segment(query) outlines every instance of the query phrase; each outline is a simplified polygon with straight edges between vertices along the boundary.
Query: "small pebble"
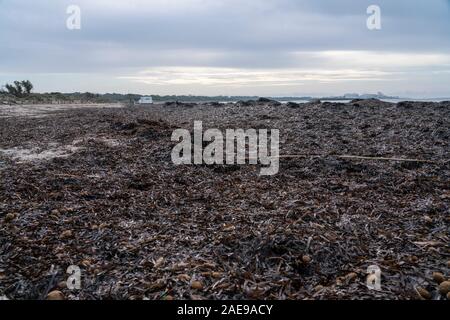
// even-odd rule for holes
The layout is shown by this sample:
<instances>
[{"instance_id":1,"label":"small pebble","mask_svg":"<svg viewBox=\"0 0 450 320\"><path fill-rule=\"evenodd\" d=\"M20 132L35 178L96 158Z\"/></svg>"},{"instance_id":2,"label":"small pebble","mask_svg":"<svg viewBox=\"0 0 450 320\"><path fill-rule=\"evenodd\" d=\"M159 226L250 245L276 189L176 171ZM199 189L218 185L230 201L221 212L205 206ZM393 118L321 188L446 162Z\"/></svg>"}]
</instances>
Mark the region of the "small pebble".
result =
<instances>
[{"instance_id":1,"label":"small pebble","mask_svg":"<svg viewBox=\"0 0 450 320\"><path fill-rule=\"evenodd\" d=\"M433 278L436 283L440 284L445 281L445 278L442 273L438 272L434 272L432 275Z\"/></svg>"},{"instance_id":2,"label":"small pebble","mask_svg":"<svg viewBox=\"0 0 450 320\"><path fill-rule=\"evenodd\" d=\"M424 299L429 300L432 298L432 297L429 291L421 287L417 287L416 290L419 296Z\"/></svg>"},{"instance_id":3,"label":"small pebble","mask_svg":"<svg viewBox=\"0 0 450 320\"><path fill-rule=\"evenodd\" d=\"M183 281L187 281L191 280L191 277L189 275L185 274L181 274L179 275L178 276L178 280Z\"/></svg>"},{"instance_id":4,"label":"small pebble","mask_svg":"<svg viewBox=\"0 0 450 320\"><path fill-rule=\"evenodd\" d=\"M439 286L439 292L444 295L447 295L450 291L450 281L446 281L442 282Z\"/></svg>"},{"instance_id":5,"label":"small pebble","mask_svg":"<svg viewBox=\"0 0 450 320\"><path fill-rule=\"evenodd\" d=\"M55 291L51 291L47 296L47 300L63 300L65 299L64 295L61 291L57 290L53 290Z\"/></svg>"},{"instance_id":6,"label":"small pebble","mask_svg":"<svg viewBox=\"0 0 450 320\"><path fill-rule=\"evenodd\" d=\"M303 255L302 260L305 264L307 264L311 262L312 260L310 256L308 255Z\"/></svg>"},{"instance_id":7,"label":"small pebble","mask_svg":"<svg viewBox=\"0 0 450 320\"><path fill-rule=\"evenodd\" d=\"M191 285L191 287L192 289L201 290L203 289L203 284L199 281L193 281Z\"/></svg>"}]
</instances>

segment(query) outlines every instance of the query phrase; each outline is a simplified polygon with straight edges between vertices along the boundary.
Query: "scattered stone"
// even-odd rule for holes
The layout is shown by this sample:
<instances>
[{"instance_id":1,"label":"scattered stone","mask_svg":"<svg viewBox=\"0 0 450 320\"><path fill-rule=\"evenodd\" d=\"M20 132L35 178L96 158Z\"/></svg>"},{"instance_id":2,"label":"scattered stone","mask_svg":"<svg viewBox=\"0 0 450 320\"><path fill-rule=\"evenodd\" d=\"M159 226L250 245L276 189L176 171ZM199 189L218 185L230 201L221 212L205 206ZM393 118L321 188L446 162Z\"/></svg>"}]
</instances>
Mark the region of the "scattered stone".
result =
<instances>
[{"instance_id":1,"label":"scattered stone","mask_svg":"<svg viewBox=\"0 0 450 320\"><path fill-rule=\"evenodd\" d=\"M65 300L65 296L64 295L61 291L57 290L53 290L55 291L51 291L47 296L47 300Z\"/></svg>"},{"instance_id":2,"label":"scattered stone","mask_svg":"<svg viewBox=\"0 0 450 320\"><path fill-rule=\"evenodd\" d=\"M436 283L440 284L445 281L445 278L443 274L439 272L434 272L432 275L433 278L435 282L438 282Z\"/></svg>"},{"instance_id":3,"label":"scattered stone","mask_svg":"<svg viewBox=\"0 0 450 320\"><path fill-rule=\"evenodd\" d=\"M187 282L191 280L191 277L189 275L185 274L181 274L177 276L178 280L182 281L186 281Z\"/></svg>"},{"instance_id":4,"label":"scattered stone","mask_svg":"<svg viewBox=\"0 0 450 320\"><path fill-rule=\"evenodd\" d=\"M312 261L312 258L308 255L303 255L302 258L303 263L308 264Z\"/></svg>"},{"instance_id":5,"label":"scattered stone","mask_svg":"<svg viewBox=\"0 0 450 320\"><path fill-rule=\"evenodd\" d=\"M447 295L445 294L449 293L450 289L450 281L446 281L442 282L439 286L439 292L443 295Z\"/></svg>"},{"instance_id":6,"label":"scattered stone","mask_svg":"<svg viewBox=\"0 0 450 320\"><path fill-rule=\"evenodd\" d=\"M202 290L203 288L203 284L199 281L193 281L191 284L191 288L197 290Z\"/></svg>"},{"instance_id":7,"label":"scattered stone","mask_svg":"<svg viewBox=\"0 0 450 320\"><path fill-rule=\"evenodd\" d=\"M417 294L418 292L419 297L423 298L424 299L429 300L433 297L432 296L429 291L421 287L417 287L416 290Z\"/></svg>"}]
</instances>

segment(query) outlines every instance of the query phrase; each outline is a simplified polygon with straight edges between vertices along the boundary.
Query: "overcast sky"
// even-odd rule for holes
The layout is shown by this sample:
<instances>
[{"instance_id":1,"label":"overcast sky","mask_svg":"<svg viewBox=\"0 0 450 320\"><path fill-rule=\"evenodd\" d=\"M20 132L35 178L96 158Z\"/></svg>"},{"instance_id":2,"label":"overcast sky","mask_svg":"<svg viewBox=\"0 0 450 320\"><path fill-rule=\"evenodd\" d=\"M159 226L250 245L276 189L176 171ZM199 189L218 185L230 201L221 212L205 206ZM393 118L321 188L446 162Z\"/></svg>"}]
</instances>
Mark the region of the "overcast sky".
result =
<instances>
[{"instance_id":1,"label":"overcast sky","mask_svg":"<svg viewBox=\"0 0 450 320\"><path fill-rule=\"evenodd\" d=\"M255 95L268 96L295 95L324 95L381 91L387 94L415 97L450 97L450 0L177 0L0 0L0 85L16 79L31 79L38 92L49 91L132 92L146 94ZM377 4L381 9L381 30L369 30L366 25L368 5ZM66 12L68 5L78 5L81 10L81 30L69 30L65 25L69 16Z\"/></svg>"}]
</instances>

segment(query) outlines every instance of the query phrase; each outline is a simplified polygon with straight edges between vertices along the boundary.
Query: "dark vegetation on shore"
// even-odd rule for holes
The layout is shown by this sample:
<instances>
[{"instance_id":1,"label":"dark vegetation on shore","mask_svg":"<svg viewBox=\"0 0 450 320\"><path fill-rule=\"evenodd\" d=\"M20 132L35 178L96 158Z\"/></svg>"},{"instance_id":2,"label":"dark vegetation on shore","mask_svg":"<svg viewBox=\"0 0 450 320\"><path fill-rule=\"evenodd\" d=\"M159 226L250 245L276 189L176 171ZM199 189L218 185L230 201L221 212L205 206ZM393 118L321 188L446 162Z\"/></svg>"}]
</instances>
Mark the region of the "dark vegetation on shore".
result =
<instances>
[{"instance_id":1,"label":"dark vegetation on shore","mask_svg":"<svg viewBox=\"0 0 450 320\"><path fill-rule=\"evenodd\" d=\"M449 281L450 123L450 103L407 102L395 104L372 100L359 100L348 103L281 104L272 101L260 100L226 104L167 103L148 107L82 108L63 111L46 109L39 117L10 116L0 117L0 151L0 178L0 294L12 299L144 299L446 299ZM280 155L297 155L280 160L280 173L273 177L260 177L258 166L217 165L173 166L170 156L173 145L171 134L174 128L192 129L196 120L202 120L205 128L275 128L280 130ZM79 265L83 276L81 290L70 291L65 284L69 265ZM377 264L382 272L381 292L366 288L367 267ZM410 161L392 161L388 158L414 159ZM345 159L342 155L363 156Z\"/></svg>"},{"instance_id":2,"label":"dark vegetation on shore","mask_svg":"<svg viewBox=\"0 0 450 320\"><path fill-rule=\"evenodd\" d=\"M30 93L22 95L17 95L6 91L0 92L0 105L31 104L52 104L91 103L95 104L104 103L120 103L128 105L136 102L144 95L134 94L121 94L115 93L99 94L87 92L65 93L56 92L48 93ZM217 102L256 101L261 97L255 96L202 96L180 95L170 95L164 96L156 95L152 95L153 101L157 103L171 102L176 103L202 103ZM299 100L310 100L313 98L307 97L285 97L278 100L284 101Z\"/></svg>"},{"instance_id":3,"label":"dark vegetation on shore","mask_svg":"<svg viewBox=\"0 0 450 320\"><path fill-rule=\"evenodd\" d=\"M103 103L112 103L133 104L139 100L144 95L134 94L127 94L111 93L101 94L89 92L61 93L62 92L39 93L32 93L34 86L29 80L23 81L14 81L13 84L6 84L0 91L0 105L31 104L53 104L92 103L96 104ZM204 96L182 95L170 95L164 96L156 95L152 95L154 102L230 102L242 100L255 100L260 97L254 96L214 96L210 97Z\"/></svg>"},{"instance_id":4,"label":"dark vegetation on shore","mask_svg":"<svg viewBox=\"0 0 450 320\"><path fill-rule=\"evenodd\" d=\"M135 94L129 94L111 93L101 94L89 92L61 93L62 92L39 93L32 93L34 86L29 80L24 81L16 81L12 84L7 84L0 91L0 105L31 104L79 104L90 103L94 104L107 103L120 103L128 105L133 104L145 95ZM185 95L151 95L155 103L173 102L184 103L234 102L241 101L256 101L262 97L256 96L207 96ZM343 96L323 97L322 100L352 100L357 98L366 100L369 99L382 99L399 98L387 96L381 93L376 94L365 94L361 95L355 94L347 94ZM302 100L309 101L313 101L318 98L308 96L291 96L293 97L261 98L285 102Z\"/></svg>"}]
</instances>

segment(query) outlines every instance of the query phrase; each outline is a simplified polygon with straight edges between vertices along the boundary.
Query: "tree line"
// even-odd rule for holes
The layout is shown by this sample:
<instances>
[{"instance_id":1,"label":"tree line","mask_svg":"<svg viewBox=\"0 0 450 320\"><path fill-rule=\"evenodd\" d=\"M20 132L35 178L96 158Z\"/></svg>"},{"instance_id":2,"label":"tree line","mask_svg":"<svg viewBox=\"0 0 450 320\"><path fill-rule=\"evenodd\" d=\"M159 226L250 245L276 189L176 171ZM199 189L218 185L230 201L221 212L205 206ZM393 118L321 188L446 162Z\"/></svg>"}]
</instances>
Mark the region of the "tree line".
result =
<instances>
[{"instance_id":1,"label":"tree line","mask_svg":"<svg viewBox=\"0 0 450 320\"><path fill-rule=\"evenodd\" d=\"M4 90L3 87L0 91L0 93L5 93L10 94L18 98L26 97L30 95L33 89L34 88L32 83L28 80L25 80L21 81L15 81L11 84L8 84L4 85Z\"/></svg>"}]
</instances>

